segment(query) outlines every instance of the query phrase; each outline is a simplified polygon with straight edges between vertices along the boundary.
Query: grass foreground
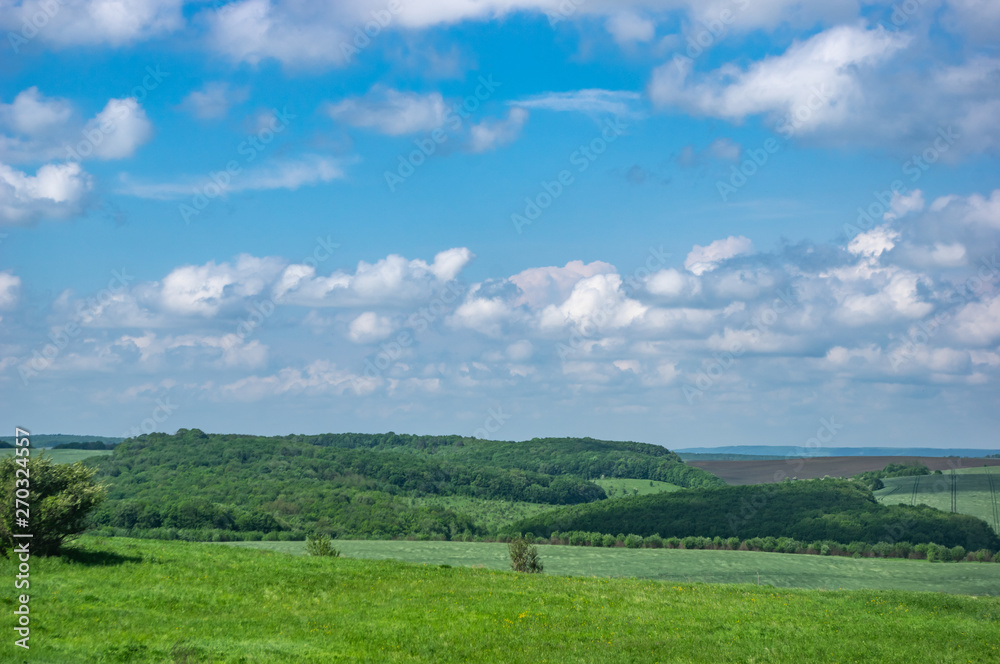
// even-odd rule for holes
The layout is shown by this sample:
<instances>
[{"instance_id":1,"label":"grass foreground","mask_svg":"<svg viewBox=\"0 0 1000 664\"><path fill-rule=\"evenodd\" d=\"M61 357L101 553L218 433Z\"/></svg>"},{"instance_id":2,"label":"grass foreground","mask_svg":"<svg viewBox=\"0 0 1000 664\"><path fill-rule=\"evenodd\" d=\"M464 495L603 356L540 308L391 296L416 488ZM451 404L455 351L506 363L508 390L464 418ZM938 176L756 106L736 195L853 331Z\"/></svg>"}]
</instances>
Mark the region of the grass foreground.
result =
<instances>
[{"instance_id":1,"label":"grass foreground","mask_svg":"<svg viewBox=\"0 0 1000 664\"><path fill-rule=\"evenodd\" d=\"M345 558L316 558L220 545L83 537L61 558L31 560L31 651L22 651L5 642L3 660L71 664L77 662L568 662L980 662L1000 659L996 636L1000 631L1000 598L894 591L810 591L746 585L707 585L641 580L517 574L495 570ZM1 560L0 574L13 578L13 561ZM9 616L13 601L6 592L3 612Z\"/></svg>"}]
</instances>

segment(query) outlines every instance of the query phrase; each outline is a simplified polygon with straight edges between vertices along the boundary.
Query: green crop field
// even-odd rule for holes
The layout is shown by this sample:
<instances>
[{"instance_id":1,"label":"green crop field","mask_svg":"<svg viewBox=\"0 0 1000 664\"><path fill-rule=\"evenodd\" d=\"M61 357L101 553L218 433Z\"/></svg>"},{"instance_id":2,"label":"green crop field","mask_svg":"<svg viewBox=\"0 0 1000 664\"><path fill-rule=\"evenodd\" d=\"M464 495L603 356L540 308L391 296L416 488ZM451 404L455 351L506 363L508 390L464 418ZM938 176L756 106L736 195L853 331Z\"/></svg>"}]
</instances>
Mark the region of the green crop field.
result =
<instances>
[{"instance_id":1,"label":"green crop field","mask_svg":"<svg viewBox=\"0 0 1000 664\"><path fill-rule=\"evenodd\" d=\"M940 475L928 475L907 477L887 478L883 480L884 488L873 493L882 504L900 503L912 505L925 504L945 511L962 513L977 517L989 523L996 532L1000 532L1000 467L980 467L947 471Z\"/></svg>"},{"instance_id":2,"label":"green crop field","mask_svg":"<svg viewBox=\"0 0 1000 664\"><path fill-rule=\"evenodd\" d=\"M11 640L3 645L3 661L53 664L213 662L234 664L360 662L532 662L986 662L1000 659L1000 598L894 591L831 591L791 590L752 585L709 585L634 579L579 578L374 560L318 558L207 544L84 537L65 558L31 559L31 651L16 652ZM952 568L983 569L985 564L926 565L941 574ZM0 558L0 576L13 579L15 562ZM10 615L13 598L3 593L4 612Z\"/></svg>"},{"instance_id":3,"label":"green crop field","mask_svg":"<svg viewBox=\"0 0 1000 664\"><path fill-rule=\"evenodd\" d=\"M684 489L677 485L660 481L636 479L608 479L592 480L601 487L612 497L619 497L625 495L641 495L676 491Z\"/></svg>"},{"instance_id":4,"label":"green crop field","mask_svg":"<svg viewBox=\"0 0 1000 664\"><path fill-rule=\"evenodd\" d=\"M669 581L713 583L758 583L765 584L787 588L828 589L884 589L945 592L1000 596L1000 563L930 563L922 560L868 559L739 551L607 548L551 545L538 547L546 573L557 575L642 578ZM506 544L449 542L378 541L339 540L334 543L348 558L393 559L416 563L508 569ZM304 554L305 542L239 542L226 545L297 554Z\"/></svg>"},{"instance_id":5,"label":"green crop field","mask_svg":"<svg viewBox=\"0 0 1000 664\"><path fill-rule=\"evenodd\" d=\"M63 449L56 450L32 448L31 452L31 456L38 456L43 453L57 463L71 463L91 457L112 454L111 450L85 450ZM9 456L14 454L14 448L4 448L0 450L0 455Z\"/></svg>"}]
</instances>

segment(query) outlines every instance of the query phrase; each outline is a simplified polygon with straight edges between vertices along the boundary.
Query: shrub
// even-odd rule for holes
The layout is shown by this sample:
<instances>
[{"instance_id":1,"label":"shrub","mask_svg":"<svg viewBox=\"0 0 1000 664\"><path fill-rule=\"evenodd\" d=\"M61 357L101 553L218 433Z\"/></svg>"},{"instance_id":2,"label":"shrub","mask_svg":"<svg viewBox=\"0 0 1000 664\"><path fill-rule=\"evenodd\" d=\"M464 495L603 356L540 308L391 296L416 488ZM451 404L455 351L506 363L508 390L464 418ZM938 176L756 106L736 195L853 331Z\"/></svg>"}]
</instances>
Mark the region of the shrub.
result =
<instances>
[{"instance_id":1,"label":"shrub","mask_svg":"<svg viewBox=\"0 0 1000 664\"><path fill-rule=\"evenodd\" d=\"M680 547L681 540L677 537L670 537L664 541L667 548L675 549Z\"/></svg>"},{"instance_id":2,"label":"shrub","mask_svg":"<svg viewBox=\"0 0 1000 664\"><path fill-rule=\"evenodd\" d=\"M92 481L97 469L88 468L79 462L72 464L57 464L47 457L19 457L11 456L0 460L0 550L5 554L23 540L13 538L14 532L25 530L15 527L18 506L15 501L20 499L30 504L30 552L40 556L58 555L64 540L85 530L88 513L103 501L106 495L105 487ZM30 485L28 496L24 496L24 486L18 487L18 478L23 485L23 474L29 475ZM16 475L19 470L23 473L21 479ZM16 494L20 488L22 495Z\"/></svg>"},{"instance_id":3,"label":"shrub","mask_svg":"<svg viewBox=\"0 0 1000 664\"><path fill-rule=\"evenodd\" d=\"M658 534L654 534L644 538L644 545L650 548L663 548L663 540Z\"/></svg>"},{"instance_id":4,"label":"shrub","mask_svg":"<svg viewBox=\"0 0 1000 664\"><path fill-rule=\"evenodd\" d=\"M726 540L726 545L729 550L737 550L739 547L741 542L738 537L731 537Z\"/></svg>"},{"instance_id":5,"label":"shrub","mask_svg":"<svg viewBox=\"0 0 1000 664\"><path fill-rule=\"evenodd\" d=\"M616 537L612 535L608 534L603 536L602 543L603 547L613 547L616 545L617 541Z\"/></svg>"},{"instance_id":6,"label":"shrub","mask_svg":"<svg viewBox=\"0 0 1000 664\"><path fill-rule=\"evenodd\" d=\"M640 536L632 534L629 534L624 541L626 548L641 548L644 539Z\"/></svg>"},{"instance_id":7,"label":"shrub","mask_svg":"<svg viewBox=\"0 0 1000 664\"><path fill-rule=\"evenodd\" d=\"M530 543L531 540L524 538L515 538L509 543L508 547L511 567L513 571L527 573L541 573L543 570L543 566L539 558L536 546Z\"/></svg>"},{"instance_id":8,"label":"shrub","mask_svg":"<svg viewBox=\"0 0 1000 664\"><path fill-rule=\"evenodd\" d=\"M950 555L952 560L957 561L962 561L966 556L966 551L964 547L957 545L950 550Z\"/></svg>"},{"instance_id":9,"label":"shrub","mask_svg":"<svg viewBox=\"0 0 1000 664\"><path fill-rule=\"evenodd\" d=\"M331 538L327 535L323 534L321 535L308 535L306 541L306 550L307 554L313 556L340 557L341 552L333 546Z\"/></svg>"}]
</instances>

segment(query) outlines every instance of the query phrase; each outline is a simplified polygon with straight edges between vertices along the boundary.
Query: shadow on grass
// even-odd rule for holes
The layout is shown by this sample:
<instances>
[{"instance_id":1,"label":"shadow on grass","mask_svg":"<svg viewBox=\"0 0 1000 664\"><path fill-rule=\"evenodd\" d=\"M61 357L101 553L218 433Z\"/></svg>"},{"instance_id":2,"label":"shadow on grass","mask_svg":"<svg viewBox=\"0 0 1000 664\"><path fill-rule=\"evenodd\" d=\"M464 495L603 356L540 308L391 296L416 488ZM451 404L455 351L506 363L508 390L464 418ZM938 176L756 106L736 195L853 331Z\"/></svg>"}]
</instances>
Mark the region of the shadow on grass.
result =
<instances>
[{"instance_id":1,"label":"shadow on grass","mask_svg":"<svg viewBox=\"0 0 1000 664\"><path fill-rule=\"evenodd\" d=\"M128 563L141 563L144 559L140 556L129 556L107 551L98 551L67 546L62 549L60 556L68 562L90 566L113 566Z\"/></svg>"}]
</instances>

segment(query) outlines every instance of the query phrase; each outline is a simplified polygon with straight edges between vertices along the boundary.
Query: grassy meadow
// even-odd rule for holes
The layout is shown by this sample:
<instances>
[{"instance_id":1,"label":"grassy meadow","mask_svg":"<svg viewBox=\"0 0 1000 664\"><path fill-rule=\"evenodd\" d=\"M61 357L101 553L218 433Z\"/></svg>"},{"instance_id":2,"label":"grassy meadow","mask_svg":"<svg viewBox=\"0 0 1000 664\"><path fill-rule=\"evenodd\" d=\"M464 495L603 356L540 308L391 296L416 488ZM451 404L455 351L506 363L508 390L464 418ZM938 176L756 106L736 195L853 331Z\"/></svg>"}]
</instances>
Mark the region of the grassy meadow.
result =
<instances>
[{"instance_id":1,"label":"grassy meadow","mask_svg":"<svg viewBox=\"0 0 1000 664\"><path fill-rule=\"evenodd\" d=\"M720 550L636 549L552 545L538 547L547 574L574 576L615 578L630 577L665 581L725 584L758 583L777 587L825 590L851 590L868 589L924 591L1000 596L1000 563L931 563L921 560L877 559ZM479 567L498 570L508 570L507 544L491 543L338 540L334 543L346 557L381 560L392 559L413 563ZM305 554L305 542L237 542L224 545L295 554Z\"/></svg>"},{"instance_id":2,"label":"grassy meadow","mask_svg":"<svg viewBox=\"0 0 1000 664\"><path fill-rule=\"evenodd\" d=\"M671 492L683 490L683 487L670 483L652 480L616 478L593 480L594 483L602 487L611 497L618 497L632 495L643 495L657 493Z\"/></svg>"},{"instance_id":3,"label":"grassy meadow","mask_svg":"<svg viewBox=\"0 0 1000 664\"><path fill-rule=\"evenodd\" d=\"M979 467L945 471L942 475L928 475L907 477L887 478L883 480L884 488L873 493L882 504L906 504L910 505L925 504L944 511L967 514L985 520L996 532L1000 533L1000 467Z\"/></svg>"},{"instance_id":4,"label":"grassy meadow","mask_svg":"<svg viewBox=\"0 0 1000 664\"><path fill-rule=\"evenodd\" d=\"M134 662L211 662L252 664L276 662L712 662L985 662L1000 659L996 636L1000 627L1000 598L892 591L834 591L794 590L752 585L706 585L672 581L516 574L504 571L354 558L317 558L220 545L83 537L65 557L32 560L32 647L27 656L4 644L4 660L58 664ZM13 562L0 559L0 574L11 579ZM984 565L923 565L943 573L948 567L980 568ZM542 553L556 566L554 554L546 547ZM10 611L13 601L7 592L2 600Z\"/></svg>"},{"instance_id":5,"label":"grassy meadow","mask_svg":"<svg viewBox=\"0 0 1000 664\"><path fill-rule=\"evenodd\" d=\"M50 458L56 463L72 463L95 456L108 455L112 454L112 450L85 450L63 449L54 450L50 449L46 449L32 448L31 456L38 456L43 453ZM0 456L10 456L14 454L14 448L0 448Z\"/></svg>"}]
</instances>

